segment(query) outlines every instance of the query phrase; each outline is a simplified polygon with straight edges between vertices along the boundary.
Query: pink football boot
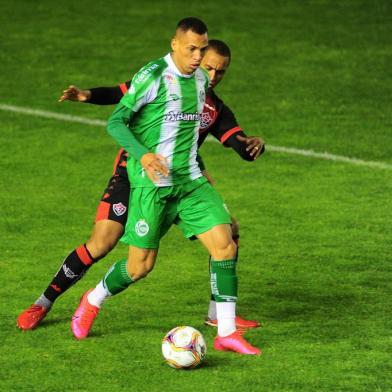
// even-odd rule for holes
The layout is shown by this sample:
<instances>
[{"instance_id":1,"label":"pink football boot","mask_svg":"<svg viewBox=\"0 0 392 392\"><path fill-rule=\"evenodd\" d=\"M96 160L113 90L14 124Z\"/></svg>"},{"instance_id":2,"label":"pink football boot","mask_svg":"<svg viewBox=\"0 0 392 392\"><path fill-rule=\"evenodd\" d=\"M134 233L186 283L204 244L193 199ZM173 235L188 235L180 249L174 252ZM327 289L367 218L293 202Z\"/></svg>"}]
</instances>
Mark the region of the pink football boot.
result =
<instances>
[{"instance_id":1,"label":"pink football boot","mask_svg":"<svg viewBox=\"0 0 392 392\"><path fill-rule=\"evenodd\" d=\"M261 355L261 350L253 346L244 339L240 330L236 330L236 331L229 335L225 337L220 337L219 335L215 338L214 343L214 349L221 351L231 351L236 352L241 354L252 355Z\"/></svg>"},{"instance_id":2,"label":"pink football boot","mask_svg":"<svg viewBox=\"0 0 392 392\"><path fill-rule=\"evenodd\" d=\"M89 289L82 297L80 303L73 316L72 315L71 328L73 333L76 338L80 340L87 337L92 326L94 321L98 314L100 309L97 307L92 305L88 302L87 295L94 289Z\"/></svg>"}]
</instances>

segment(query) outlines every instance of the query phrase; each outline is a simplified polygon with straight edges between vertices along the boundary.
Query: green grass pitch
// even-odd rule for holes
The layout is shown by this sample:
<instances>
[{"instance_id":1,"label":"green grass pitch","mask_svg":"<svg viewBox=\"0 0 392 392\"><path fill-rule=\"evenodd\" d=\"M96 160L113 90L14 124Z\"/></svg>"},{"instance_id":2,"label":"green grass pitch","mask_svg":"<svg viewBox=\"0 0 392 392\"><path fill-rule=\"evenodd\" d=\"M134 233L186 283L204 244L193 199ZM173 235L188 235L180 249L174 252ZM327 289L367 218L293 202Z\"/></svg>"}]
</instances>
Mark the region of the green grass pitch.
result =
<instances>
[{"instance_id":1,"label":"green grass pitch","mask_svg":"<svg viewBox=\"0 0 392 392\"><path fill-rule=\"evenodd\" d=\"M121 244L113 253L93 267L84 279L63 296L38 330L24 334L16 328L16 316L42 292L67 253L88 238L97 203L110 175L117 147L103 128L1 110L0 155L1 190L0 197L0 301L0 391L391 391L392 215L392 48L392 7L389 0L330 0L160 1L38 1L18 0L0 3L0 103L105 120L113 108L56 102L62 90L71 83L81 87L112 85L126 80L144 63L167 53L174 26L181 17L195 15L207 22L210 37L225 40L232 48L233 59L228 74L217 92L234 111L246 133L262 136L267 142L267 153L253 165L243 161L234 153L208 141L201 149L204 160L228 206L241 225L239 314L260 320L264 327L246 334L250 341L263 349L263 355L257 358L213 351L212 346L215 331L203 325L209 298L208 256L198 243L185 241L176 227L163 239L157 266L149 277L107 303L96 322L89 339L79 342L72 337L69 321L82 293L97 283L109 266L127 251ZM175 371L162 362L160 340L171 327L188 324L203 332L209 348L205 365L196 371ZM268 145L318 151L387 164L384 169L270 151Z\"/></svg>"}]
</instances>

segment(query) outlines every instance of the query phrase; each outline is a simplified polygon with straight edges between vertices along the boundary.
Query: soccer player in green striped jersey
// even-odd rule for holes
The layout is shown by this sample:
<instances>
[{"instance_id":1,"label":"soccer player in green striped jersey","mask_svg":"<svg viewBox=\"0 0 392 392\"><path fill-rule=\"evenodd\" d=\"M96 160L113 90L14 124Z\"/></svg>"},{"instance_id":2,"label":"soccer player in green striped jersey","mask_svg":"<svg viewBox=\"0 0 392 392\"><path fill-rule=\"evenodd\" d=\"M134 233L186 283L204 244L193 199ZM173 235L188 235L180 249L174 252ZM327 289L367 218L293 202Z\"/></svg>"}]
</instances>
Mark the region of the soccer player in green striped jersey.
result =
<instances>
[{"instance_id":1,"label":"soccer player in green striped jersey","mask_svg":"<svg viewBox=\"0 0 392 392\"><path fill-rule=\"evenodd\" d=\"M160 240L175 220L179 220L179 224L186 237L197 236L212 256L211 265L211 289L217 303L218 334L214 343L215 349L233 351L245 354L260 354L260 350L247 342L235 325L235 305L237 297L236 246L231 237L230 218L220 197L203 176L196 160L198 130L208 84L208 75L198 68L208 43L207 30L203 22L195 18L186 18L179 23L171 43L172 52L161 59L149 63L134 76L131 87L108 121L108 131L129 154L127 169L132 188L128 219L122 241L129 245L128 258L114 264L96 288L85 293L72 319L71 327L76 338L83 339L87 336L103 302L107 297L117 294L148 274L154 267Z\"/></svg>"},{"instance_id":2,"label":"soccer player in green striped jersey","mask_svg":"<svg viewBox=\"0 0 392 392\"><path fill-rule=\"evenodd\" d=\"M38 326L51 309L54 302L85 274L91 266L104 257L116 244L122 236L127 219L130 190L130 185L126 167L128 154L122 147L116 156L113 173L103 193L97 209L94 226L90 239L85 243L72 250L63 260L56 273L45 290L38 299L18 316L17 325L23 330L31 330ZM232 112L214 92L214 88L222 81L231 61L231 55L230 48L221 40L209 40L207 51L202 60L201 65L209 73L210 83L200 123L198 143L199 149L208 135L212 135L221 142L223 146L232 148L243 160L254 161L263 151L263 142L260 138L246 136ZM71 100L101 105L109 105L118 104L130 87L130 81L111 87L99 87L83 90L71 85L61 96L60 101ZM205 324L217 327L216 312L216 303L212 295ZM237 328L255 328L259 326L259 322L242 318L237 313L236 318ZM238 247L239 239L239 225L232 216L232 236ZM211 177L204 168L203 173L212 184ZM202 165L200 160L200 169Z\"/></svg>"}]
</instances>

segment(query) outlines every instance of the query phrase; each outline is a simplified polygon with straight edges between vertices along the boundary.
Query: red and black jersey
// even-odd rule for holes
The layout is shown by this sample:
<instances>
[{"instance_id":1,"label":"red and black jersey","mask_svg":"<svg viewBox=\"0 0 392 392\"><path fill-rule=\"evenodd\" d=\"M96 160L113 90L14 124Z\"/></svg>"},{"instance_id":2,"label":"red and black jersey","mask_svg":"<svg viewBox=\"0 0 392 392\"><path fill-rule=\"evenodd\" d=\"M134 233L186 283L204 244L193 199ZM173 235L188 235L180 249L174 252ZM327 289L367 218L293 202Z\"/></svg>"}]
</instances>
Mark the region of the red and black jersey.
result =
<instances>
[{"instance_id":1,"label":"red and black jersey","mask_svg":"<svg viewBox=\"0 0 392 392\"><path fill-rule=\"evenodd\" d=\"M206 96L206 100L201 117L198 146L200 147L208 135L211 134L225 146L233 148L242 158L249 161L253 161L253 157L250 155L250 151L246 151L246 145L237 139L236 135L246 136L236 120L235 116L228 106L216 95L210 88ZM114 87L106 87L90 88L91 95L89 103L104 105L115 104L119 103L122 97L130 87L131 80Z\"/></svg>"},{"instance_id":2,"label":"red and black jersey","mask_svg":"<svg viewBox=\"0 0 392 392\"><path fill-rule=\"evenodd\" d=\"M233 113L215 93L214 91L210 89L207 94L205 103L201 117L199 133L199 147L204 141L209 133L212 135L223 144L225 143L230 136L238 132L242 131Z\"/></svg>"}]
</instances>

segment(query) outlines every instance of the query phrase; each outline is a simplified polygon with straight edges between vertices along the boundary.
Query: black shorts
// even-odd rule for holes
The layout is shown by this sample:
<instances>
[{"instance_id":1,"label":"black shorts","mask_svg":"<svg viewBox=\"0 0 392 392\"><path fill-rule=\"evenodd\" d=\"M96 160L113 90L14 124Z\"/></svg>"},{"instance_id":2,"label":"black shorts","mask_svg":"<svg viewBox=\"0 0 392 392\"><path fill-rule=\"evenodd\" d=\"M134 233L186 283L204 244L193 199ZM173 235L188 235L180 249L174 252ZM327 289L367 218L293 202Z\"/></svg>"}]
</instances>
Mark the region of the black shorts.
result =
<instances>
[{"instance_id":1,"label":"black shorts","mask_svg":"<svg viewBox=\"0 0 392 392\"><path fill-rule=\"evenodd\" d=\"M115 221L125 226L127 220L130 191L130 183L129 181L126 167L128 154L125 150L121 149L118 154L115 161L114 166L113 174L109 181L98 206L96 215L95 222L106 219Z\"/></svg>"}]
</instances>

